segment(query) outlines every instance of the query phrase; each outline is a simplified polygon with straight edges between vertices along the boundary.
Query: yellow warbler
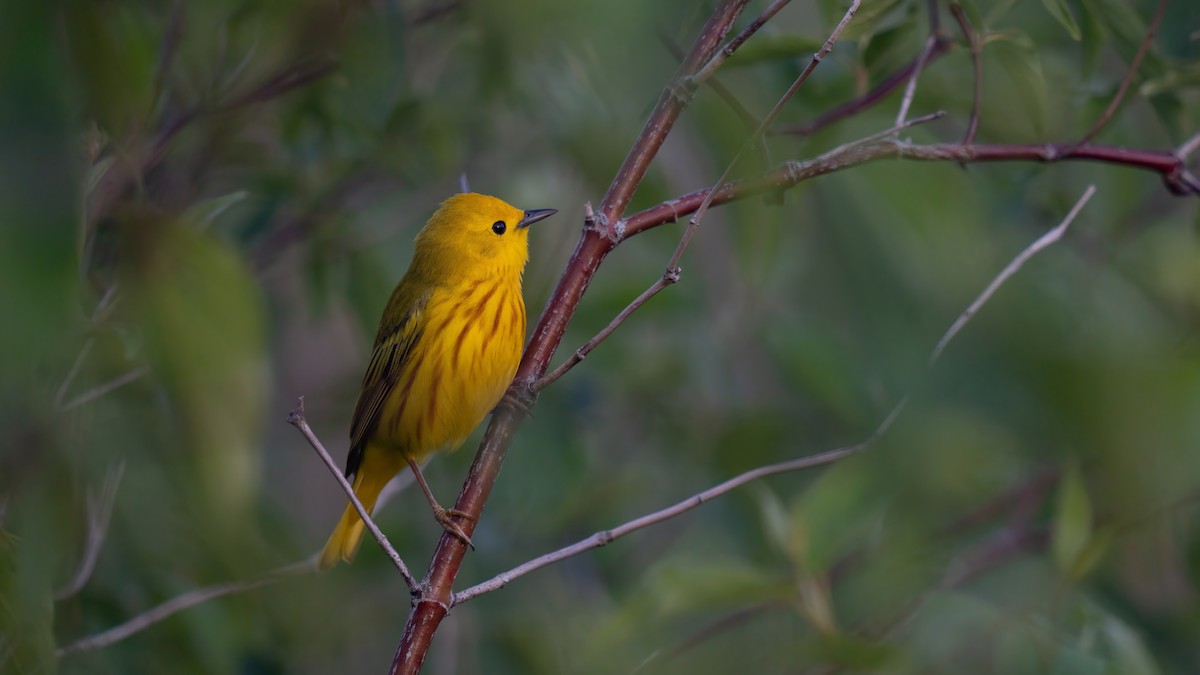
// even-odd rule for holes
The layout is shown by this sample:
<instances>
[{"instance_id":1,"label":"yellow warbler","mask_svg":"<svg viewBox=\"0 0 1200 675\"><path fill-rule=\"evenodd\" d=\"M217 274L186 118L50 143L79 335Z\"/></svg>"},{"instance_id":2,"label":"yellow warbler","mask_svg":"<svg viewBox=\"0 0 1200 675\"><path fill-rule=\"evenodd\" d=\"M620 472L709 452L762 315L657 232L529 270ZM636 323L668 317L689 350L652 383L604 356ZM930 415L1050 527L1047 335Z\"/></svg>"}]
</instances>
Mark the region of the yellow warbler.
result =
<instances>
[{"instance_id":1,"label":"yellow warbler","mask_svg":"<svg viewBox=\"0 0 1200 675\"><path fill-rule=\"evenodd\" d=\"M346 473L364 507L371 512L383 486L407 465L412 469L440 525L469 543L469 539L453 518L467 515L438 505L419 470L419 463L437 449L458 447L500 399L516 372L524 342L526 317L520 282L528 255L528 226L557 212L553 209L522 211L495 197L469 193L447 198L416 237L414 255L408 270L392 293L381 318L372 355L354 413ZM365 525L350 503L322 552L319 565L323 570L355 557Z\"/></svg>"}]
</instances>

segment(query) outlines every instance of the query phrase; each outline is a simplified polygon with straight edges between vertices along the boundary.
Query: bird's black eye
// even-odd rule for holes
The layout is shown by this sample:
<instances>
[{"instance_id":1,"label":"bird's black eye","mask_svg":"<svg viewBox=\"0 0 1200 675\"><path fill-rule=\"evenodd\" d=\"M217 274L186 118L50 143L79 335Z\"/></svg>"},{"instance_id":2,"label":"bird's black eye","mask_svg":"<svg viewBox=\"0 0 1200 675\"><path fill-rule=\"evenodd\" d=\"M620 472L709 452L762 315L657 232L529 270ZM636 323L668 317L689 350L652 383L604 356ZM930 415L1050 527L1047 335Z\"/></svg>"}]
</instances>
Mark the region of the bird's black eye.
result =
<instances>
[{"instance_id":1,"label":"bird's black eye","mask_svg":"<svg viewBox=\"0 0 1200 675\"><path fill-rule=\"evenodd\" d=\"M504 221L496 221L492 226L492 230L495 234L499 235L503 235L506 231L506 225Z\"/></svg>"}]
</instances>

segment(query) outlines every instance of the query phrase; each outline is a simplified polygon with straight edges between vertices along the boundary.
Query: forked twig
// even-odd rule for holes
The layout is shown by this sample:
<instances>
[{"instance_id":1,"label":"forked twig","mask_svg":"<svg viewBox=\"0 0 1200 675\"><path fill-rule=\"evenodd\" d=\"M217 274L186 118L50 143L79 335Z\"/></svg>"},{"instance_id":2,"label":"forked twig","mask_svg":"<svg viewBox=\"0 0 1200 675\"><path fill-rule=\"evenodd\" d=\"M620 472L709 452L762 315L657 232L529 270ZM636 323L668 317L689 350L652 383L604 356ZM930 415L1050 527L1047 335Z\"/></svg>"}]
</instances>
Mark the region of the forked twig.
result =
<instances>
[{"instance_id":1,"label":"forked twig","mask_svg":"<svg viewBox=\"0 0 1200 675\"><path fill-rule=\"evenodd\" d=\"M531 386L534 392L539 391L563 376L567 372L581 361L597 346L614 332L630 315L658 293L679 280L681 271L678 267L666 272L616 316L609 324L586 343L575 351L568 359L558 366L555 370L536 381Z\"/></svg>"},{"instance_id":2,"label":"forked twig","mask_svg":"<svg viewBox=\"0 0 1200 675\"><path fill-rule=\"evenodd\" d=\"M623 536L680 515L749 482L771 475L792 472L834 462L868 448L885 435L905 408L910 398L911 392L900 399L871 434L858 444L752 469L666 508L640 517L610 530L598 532L576 543L538 557L453 595L451 606L463 603L486 593L503 588L516 579L551 564L608 544ZM1001 285L1015 274L1033 255L1059 240L1095 192L1095 186L1089 186L1064 219L1056 226L1017 254L953 322L932 350L926 368L931 369L939 359L947 346L990 299Z\"/></svg>"}]
</instances>

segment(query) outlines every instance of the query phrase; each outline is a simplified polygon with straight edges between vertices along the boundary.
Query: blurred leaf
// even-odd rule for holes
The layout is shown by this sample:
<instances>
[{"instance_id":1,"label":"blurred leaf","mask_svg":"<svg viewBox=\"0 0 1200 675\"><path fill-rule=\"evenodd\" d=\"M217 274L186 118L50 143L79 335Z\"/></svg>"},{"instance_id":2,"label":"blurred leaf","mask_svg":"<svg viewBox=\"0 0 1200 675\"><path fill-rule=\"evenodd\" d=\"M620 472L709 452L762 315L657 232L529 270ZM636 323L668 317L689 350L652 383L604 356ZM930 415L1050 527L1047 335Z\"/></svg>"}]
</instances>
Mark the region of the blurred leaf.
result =
<instances>
[{"instance_id":1,"label":"blurred leaf","mask_svg":"<svg viewBox=\"0 0 1200 675\"><path fill-rule=\"evenodd\" d=\"M744 606L748 604L785 598L792 594L788 584L757 568L737 560L711 561L675 561L664 565L649 576L650 593L657 616L669 618L718 609Z\"/></svg>"},{"instance_id":2,"label":"blurred leaf","mask_svg":"<svg viewBox=\"0 0 1200 675\"><path fill-rule=\"evenodd\" d=\"M1021 101L1028 106L1027 114L1037 135L1043 135L1046 124L1047 102L1046 82L1041 63L1041 56L1031 39L1023 33L992 34L987 40L997 42L991 48L1021 95Z\"/></svg>"},{"instance_id":3,"label":"blurred leaf","mask_svg":"<svg viewBox=\"0 0 1200 675\"><path fill-rule=\"evenodd\" d=\"M156 28L145 15L139 14L126 5L86 3L72 3L64 15L65 38L70 49L74 67L80 71L79 81L87 94L88 115L93 116L103 131L115 138L125 138L127 131L150 112L154 70L156 59Z\"/></svg>"},{"instance_id":4,"label":"blurred leaf","mask_svg":"<svg viewBox=\"0 0 1200 675\"><path fill-rule=\"evenodd\" d=\"M874 671L896 663L901 658L902 650L895 645L885 642L874 642L848 634L823 635L809 647L814 658L827 665L836 666L852 671Z\"/></svg>"},{"instance_id":5,"label":"blurred leaf","mask_svg":"<svg viewBox=\"0 0 1200 675\"><path fill-rule=\"evenodd\" d=\"M915 14L909 13L904 19L895 25L874 33L867 39L862 58L864 66L871 72L881 72L884 68L888 69L911 58L912 37L916 34L918 24Z\"/></svg>"},{"instance_id":6,"label":"blurred leaf","mask_svg":"<svg viewBox=\"0 0 1200 675\"><path fill-rule=\"evenodd\" d=\"M242 261L231 251L204 233L178 222L131 216L125 228L127 263L123 285L128 290L146 336L148 356L154 370L171 390L186 436L179 441L191 451L200 485L208 494L214 526L242 516L252 502L258 482L258 439L264 417L267 386L262 306L257 289Z\"/></svg>"},{"instance_id":7,"label":"blurred leaf","mask_svg":"<svg viewBox=\"0 0 1200 675\"><path fill-rule=\"evenodd\" d=\"M863 3L853 19L842 32L840 40L852 40L887 29L905 21L915 10L915 3L907 2L900 0L874 0ZM849 4L847 3L840 8L841 15L837 11L831 12L831 18L833 22L840 21ZM907 11L899 11L902 7Z\"/></svg>"},{"instance_id":8,"label":"blurred leaf","mask_svg":"<svg viewBox=\"0 0 1200 675\"><path fill-rule=\"evenodd\" d=\"M838 633L837 623L834 613L828 578L823 574L814 574L801 571L797 580L797 588L799 595L799 609L802 615L822 635L834 635Z\"/></svg>"},{"instance_id":9,"label":"blurred leaf","mask_svg":"<svg viewBox=\"0 0 1200 675\"><path fill-rule=\"evenodd\" d=\"M763 525L767 539L782 555L793 561L803 556L802 546L803 542L797 540L791 517L775 493L766 487L760 487L754 491L758 503Z\"/></svg>"},{"instance_id":10,"label":"blurred leaf","mask_svg":"<svg viewBox=\"0 0 1200 675\"><path fill-rule=\"evenodd\" d=\"M1092 536L1092 508L1078 466L1073 466L1061 480L1056 501L1052 535L1052 552L1059 571L1072 582L1078 580L1076 573Z\"/></svg>"},{"instance_id":11,"label":"blurred leaf","mask_svg":"<svg viewBox=\"0 0 1200 675\"><path fill-rule=\"evenodd\" d=\"M1079 41L1082 36L1081 30L1077 21L1072 11L1065 0L1043 0L1043 5L1050 14L1067 32L1073 40Z\"/></svg>"},{"instance_id":12,"label":"blurred leaf","mask_svg":"<svg viewBox=\"0 0 1200 675\"><path fill-rule=\"evenodd\" d=\"M869 473L861 470L854 462L844 462L825 471L815 483L792 504L793 538L804 545L793 544L793 550L803 557L793 561L801 571L824 574L840 557L856 547L865 545L870 534L881 520L880 512L884 495L871 490ZM869 503L861 499L864 494L874 494L876 498Z\"/></svg>"},{"instance_id":13,"label":"blurred leaf","mask_svg":"<svg viewBox=\"0 0 1200 675\"><path fill-rule=\"evenodd\" d=\"M1129 626L1114 616L1107 614L1102 623L1103 635L1115 662L1108 672L1119 673L1123 675L1159 675L1160 670L1154 661L1140 636Z\"/></svg>"},{"instance_id":14,"label":"blurred leaf","mask_svg":"<svg viewBox=\"0 0 1200 675\"><path fill-rule=\"evenodd\" d=\"M250 193L242 190L209 199L199 201L191 205L180 218L184 221L197 224L202 230L209 225L226 210L245 199Z\"/></svg>"}]
</instances>

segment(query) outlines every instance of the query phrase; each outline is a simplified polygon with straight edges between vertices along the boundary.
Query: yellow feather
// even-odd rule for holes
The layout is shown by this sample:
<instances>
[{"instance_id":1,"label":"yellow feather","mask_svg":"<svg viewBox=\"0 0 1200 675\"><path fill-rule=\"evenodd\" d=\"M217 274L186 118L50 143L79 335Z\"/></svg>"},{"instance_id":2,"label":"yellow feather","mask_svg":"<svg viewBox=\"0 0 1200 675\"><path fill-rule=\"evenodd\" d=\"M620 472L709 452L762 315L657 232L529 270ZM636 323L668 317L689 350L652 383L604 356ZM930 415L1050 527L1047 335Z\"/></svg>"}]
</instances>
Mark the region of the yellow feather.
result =
<instances>
[{"instance_id":1,"label":"yellow feather","mask_svg":"<svg viewBox=\"0 0 1200 675\"><path fill-rule=\"evenodd\" d=\"M412 460L419 462L437 450L457 448L498 402L512 379L520 359L527 324L520 282L528 254L528 223L548 216L552 211L522 211L492 196L462 193L446 200L417 236L413 260L385 307L353 418L347 470L360 501L371 511L382 487ZM353 559L362 537L363 524L353 506L349 505L322 552L319 564L322 569Z\"/></svg>"}]
</instances>

